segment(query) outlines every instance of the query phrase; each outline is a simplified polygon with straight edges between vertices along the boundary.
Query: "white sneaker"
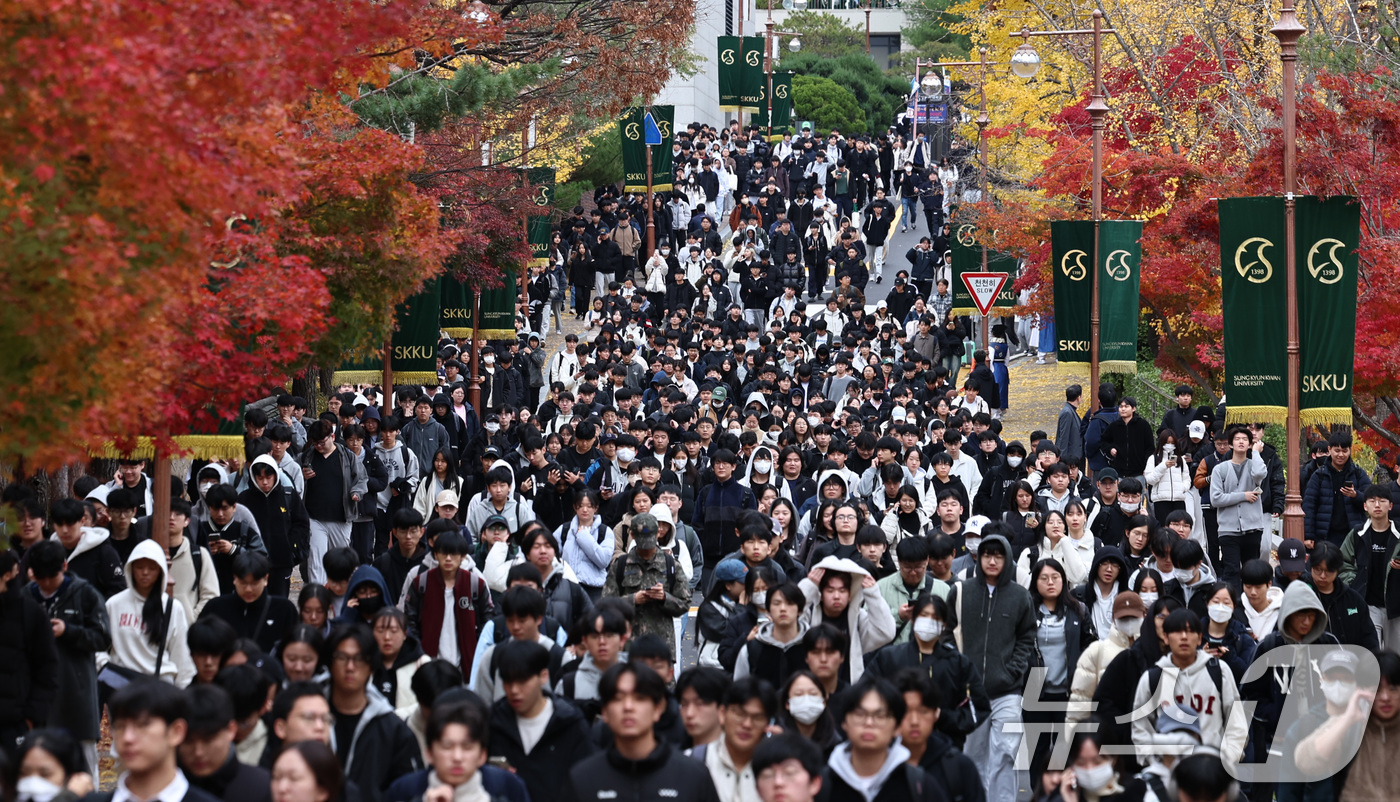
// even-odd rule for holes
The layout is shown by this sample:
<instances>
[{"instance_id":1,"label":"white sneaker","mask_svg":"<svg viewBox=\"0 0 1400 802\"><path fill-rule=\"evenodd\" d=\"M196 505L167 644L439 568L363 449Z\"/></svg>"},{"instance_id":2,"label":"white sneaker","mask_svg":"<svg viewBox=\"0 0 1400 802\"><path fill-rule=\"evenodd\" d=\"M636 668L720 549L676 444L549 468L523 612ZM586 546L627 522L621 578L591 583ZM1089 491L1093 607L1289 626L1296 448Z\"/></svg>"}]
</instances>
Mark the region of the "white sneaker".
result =
<instances>
[{"instance_id":1,"label":"white sneaker","mask_svg":"<svg viewBox=\"0 0 1400 802\"><path fill-rule=\"evenodd\" d=\"M1046 359L1042 356L1038 358L1037 359L1035 364L1039 364L1041 365L1046 364Z\"/></svg>"}]
</instances>

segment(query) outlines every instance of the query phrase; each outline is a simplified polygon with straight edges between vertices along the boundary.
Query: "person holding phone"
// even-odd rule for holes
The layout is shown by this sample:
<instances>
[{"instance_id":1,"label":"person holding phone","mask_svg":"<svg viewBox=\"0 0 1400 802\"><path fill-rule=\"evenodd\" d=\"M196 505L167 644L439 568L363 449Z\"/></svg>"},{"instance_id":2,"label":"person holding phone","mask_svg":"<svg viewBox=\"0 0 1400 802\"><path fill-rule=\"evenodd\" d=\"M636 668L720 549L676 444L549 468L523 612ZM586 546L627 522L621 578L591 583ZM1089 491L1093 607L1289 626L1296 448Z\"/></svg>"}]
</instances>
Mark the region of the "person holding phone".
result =
<instances>
[{"instance_id":1,"label":"person holding phone","mask_svg":"<svg viewBox=\"0 0 1400 802\"><path fill-rule=\"evenodd\" d=\"M1255 440L1251 432L1242 426L1234 426L1227 433L1231 449L1231 458L1218 464L1211 473L1210 490L1211 505L1216 512L1221 555L1219 578L1229 583L1238 590L1242 588L1240 573L1242 563L1258 556L1262 534L1269 522L1269 516L1263 510L1260 486L1267 476L1267 469L1260 455L1264 443Z\"/></svg>"},{"instance_id":2,"label":"person holding phone","mask_svg":"<svg viewBox=\"0 0 1400 802\"><path fill-rule=\"evenodd\" d=\"M1305 541L1310 549L1317 540L1328 540L1340 546L1349 532L1364 525L1367 518L1364 508L1364 496L1371 483L1365 472L1351 458L1352 438L1348 432L1336 432L1328 440L1328 460L1312 474L1303 493L1303 504Z\"/></svg>"}]
</instances>

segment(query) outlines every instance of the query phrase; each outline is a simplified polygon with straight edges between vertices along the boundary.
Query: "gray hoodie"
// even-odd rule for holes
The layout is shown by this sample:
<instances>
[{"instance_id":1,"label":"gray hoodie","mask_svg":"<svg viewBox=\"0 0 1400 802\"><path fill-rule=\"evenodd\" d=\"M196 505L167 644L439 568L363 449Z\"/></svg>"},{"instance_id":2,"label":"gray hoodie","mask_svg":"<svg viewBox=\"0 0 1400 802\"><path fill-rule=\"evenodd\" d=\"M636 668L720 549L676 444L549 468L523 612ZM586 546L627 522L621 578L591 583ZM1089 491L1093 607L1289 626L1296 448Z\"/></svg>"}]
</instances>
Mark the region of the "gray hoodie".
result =
<instances>
[{"instance_id":1,"label":"gray hoodie","mask_svg":"<svg viewBox=\"0 0 1400 802\"><path fill-rule=\"evenodd\" d=\"M890 747L884 763L874 778L859 777L851 762L851 745L845 742L833 750L827 765L835 775L857 793L861 794L867 802L872 802L879 795L895 770L904 765L910 756L910 751L897 740Z\"/></svg>"}]
</instances>

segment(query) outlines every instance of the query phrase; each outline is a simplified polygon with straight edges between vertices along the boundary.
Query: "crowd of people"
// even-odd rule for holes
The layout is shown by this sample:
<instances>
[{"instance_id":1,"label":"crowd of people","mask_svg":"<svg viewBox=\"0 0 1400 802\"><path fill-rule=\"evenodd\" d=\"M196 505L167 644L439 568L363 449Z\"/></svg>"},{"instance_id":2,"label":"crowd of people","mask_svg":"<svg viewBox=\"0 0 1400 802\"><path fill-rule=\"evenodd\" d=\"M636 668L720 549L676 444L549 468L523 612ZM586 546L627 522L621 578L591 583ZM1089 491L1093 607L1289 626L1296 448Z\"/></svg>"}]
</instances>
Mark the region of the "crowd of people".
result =
<instances>
[{"instance_id":1,"label":"crowd of people","mask_svg":"<svg viewBox=\"0 0 1400 802\"><path fill-rule=\"evenodd\" d=\"M4 488L14 530L0 560L0 780L5 799L51 799L432 802L599 800L1081 802L1381 801L1400 780L1394 737L1400 704L1400 542L1394 484L1376 485L1352 461L1349 435L1334 434L1304 467L1305 541L1274 538L1284 500L1282 464L1259 426L1225 426L1224 409L1198 405L1185 385L1162 421L1147 421L1113 386L1068 388L1056 428L1016 440L1004 431L1005 369L983 348L964 356L960 321L941 313L933 242L910 253L910 318L832 296L810 321L800 306L690 306L625 286L645 264L610 260L600 325L550 339L529 319L515 341L441 341L437 385L342 389L319 415L305 399L282 394L247 407L243 458L196 463L173 483L170 519L154 521L153 477L140 459L121 459L110 481L86 476L46 507L23 482ZM756 204L739 192L735 236L763 238L757 282L796 258L814 274L787 215L827 193L811 163L855 174L832 193L883 220L881 194L901 168L931 184L929 153L881 168L896 143L802 137L771 146ZM677 146L681 185L710 186L715 166L685 151L736 162L755 140L699 126ZM665 280L728 294L728 267L713 262L719 227L703 213L672 227L712 258ZM570 221L593 256L631 216L604 203L590 223ZM113 791L95 792L105 721L117 772ZM467 401L470 357L482 375L480 408ZM840 288L854 286L852 266L837 269ZM797 298L801 284L783 284L778 301Z\"/></svg>"}]
</instances>

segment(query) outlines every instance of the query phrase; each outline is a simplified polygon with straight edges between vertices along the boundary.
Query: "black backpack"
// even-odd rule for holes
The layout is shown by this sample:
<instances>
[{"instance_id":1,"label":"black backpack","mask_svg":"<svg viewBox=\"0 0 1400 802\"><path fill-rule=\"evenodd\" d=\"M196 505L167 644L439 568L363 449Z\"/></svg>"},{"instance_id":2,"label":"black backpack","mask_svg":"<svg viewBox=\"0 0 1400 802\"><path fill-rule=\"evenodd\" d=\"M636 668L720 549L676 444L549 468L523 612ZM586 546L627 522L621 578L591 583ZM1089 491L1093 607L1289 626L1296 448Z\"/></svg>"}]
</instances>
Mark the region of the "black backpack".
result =
<instances>
[{"instance_id":1,"label":"black backpack","mask_svg":"<svg viewBox=\"0 0 1400 802\"><path fill-rule=\"evenodd\" d=\"M1219 660L1211 657L1206 664L1206 671L1219 695L1221 701L1222 715L1224 715L1223 680L1223 671ZM1160 683L1163 670L1161 666L1154 664L1147 668L1148 688L1155 694Z\"/></svg>"}]
</instances>

